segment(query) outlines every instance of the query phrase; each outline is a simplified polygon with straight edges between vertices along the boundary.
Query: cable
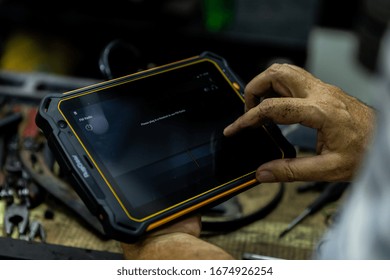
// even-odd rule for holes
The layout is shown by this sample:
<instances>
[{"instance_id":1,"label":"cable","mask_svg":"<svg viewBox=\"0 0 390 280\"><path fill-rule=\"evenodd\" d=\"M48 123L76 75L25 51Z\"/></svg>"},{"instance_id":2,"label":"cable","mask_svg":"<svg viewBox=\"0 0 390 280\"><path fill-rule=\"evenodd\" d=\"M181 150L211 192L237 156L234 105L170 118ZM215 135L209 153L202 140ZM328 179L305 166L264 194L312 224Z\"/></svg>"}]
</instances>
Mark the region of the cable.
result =
<instances>
[{"instance_id":1,"label":"cable","mask_svg":"<svg viewBox=\"0 0 390 280\"><path fill-rule=\"evenodd\" d=\"M221 221L202 221L202 231L219 232L229 232L234 231L242 227L250 224L254 222L262 219L272 212L279 204L284 194L285 188L285 183L280 183L278 191L271 201L263 207L256 211L250 214L236 219Z\"/></svg>"},{"instance_id":2,"label":"cable","mask_svg":"<svg viewBox=\"0 0 390 280\"><path fill-rule=\"evenodd\" d=\"M99 68L105 79L110 80L118 77L136 72L143 67L143 63L141 57L140 51L131 43L116 39L107 44L103 50L100 56L99 61Z\"/></svg>"}]
</instances>

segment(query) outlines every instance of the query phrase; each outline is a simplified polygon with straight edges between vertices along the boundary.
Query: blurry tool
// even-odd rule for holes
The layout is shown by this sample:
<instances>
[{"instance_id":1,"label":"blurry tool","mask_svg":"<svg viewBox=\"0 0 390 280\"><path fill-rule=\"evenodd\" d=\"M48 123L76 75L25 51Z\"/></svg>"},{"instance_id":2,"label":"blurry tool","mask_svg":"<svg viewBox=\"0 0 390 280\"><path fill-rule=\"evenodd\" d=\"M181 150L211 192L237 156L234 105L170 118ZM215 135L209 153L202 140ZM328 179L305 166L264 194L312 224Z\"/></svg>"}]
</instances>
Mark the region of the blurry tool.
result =
<instances>
[{"instance_id":1,"label":"blurry tool","mask_svg":"<svg viewBox=\"0 0 390 280\"><path fill-rule=\"evenodd\" d=\"M29 212L26 205L20 204L11 204L11 205L7 207L4 217L4 224L5 232L7 236L11 236L15 228L18 228L18 232L19 236L20 237L25 234L28 228L29 222Z\"/></svg>"},{"instance_id":2,"label":"blurry tool","mask_svg":"<svg viewBox=\"0 0 390 280\"><path fill-rule=\"evenodd\" d=\"M0 119L0 170L2 170L7 156L6 151L6 147L9 135L14 132L15 129L22 120L22 114L18 113L12 113L7 115ZM3 174L1 174L1 178L0 193L0 199L5 198L7 201L7 203L11 203L13 198L13 194L11 189L9 188L8 184L3 177Z\"/></svg>"},{"instance_id":3,"label":"blurry tool","mask_svg":"<svg viewBox=\"0 0 390 280\"><path fill-rule=\"evenodd\" d=\"M26 72L36 72L34 71L53 73L64 75L71 71L75 67L74 63L76 60L74 50L65 41L55 38L47 38L37 34L24 32L15 32L5 43L2 56L0 59L0 68L7 71Z\"/></svg>"},{"instance_id":4,"label":"blurry tool","mask_svg":"<svg viewBox=\"0 0 390 280\"><path fill-rule=\"evenodd\" d=\"M289 232L297 225L306 218L306 217L315 213L321 209L327 204L338 200L347 188L349 184L348 182L339 182L335 183L330 183L324 187L323 191L316 200L307 207L304 210L299 216L295 218L279 236L280 239ZM323 182L319 182L319 184L323 184Z\"/></svg>"},{"instance_id":5,"label":"blurry tool","mask_svg":"<svg viewBox=\"0 0 390 280\"><path fill-rule=\"evenodd\" d=\"M95 232L104 237L104 232L98 219L94 216L91 213L72 188L67 182L61 179L52 172L45 162L45 160L42 154L28 149L22 149L20 156L24 167L31 178L35 182L51 195L59 201L63 203L66 207L72 211Z\"/></svg>"},{"instance_id":6,"label":"blurry tool","mask_svg":"<svg viewBox=\"0 0 390 280\"><path fill-rule=\"evenodd\" d=\"M132 44L119 39L109 42L103 50L100 57L99 62L99 68L105 79L109 80L115 78L140 71L146 67L146 63L144 63L141 55L139 50Z\"/></svg>"},{"instance_id":7,"label":"blurry tool","mask_svg":"<svg viewBox=\"0 0 390 280\"><path fill-rule=\"evenodd\" d=\"M37 221L33 221L30 225L29 228L28 241L32 241L38 238L42 241L40 242L46 242L46 233L41 223Z\"/></svg>"},{"instance_id":8,"label":"blurry tool","mask_svg":"<svg viewBox=\"0 0 390 280\"><path fill-rule=\"evenodd\" d=\"M12 127L14 127L18 125L22 119L22 114L20 113L12 113L10 114L5 116L1 119L0 120L0 134L3 134L3 132L7 132Z\"/></svg>"},{"instance_id":9,"label":"blurry tool","mask_svg":"<svg viewBox=\"0 0 390 280\"><path fill-rule=\"evenodd\" d=\"M72 77L54 74L39 72L28 73L26 72L16 72L1 70L0 73L0 92L2 96L8 104L12 103L21 103L19 102L37 104L45 95L56 93L61 93L90 85L99 82L99 80L83 78Z\"/></svg>"},{"instance_id":10,"label":"blurry tool","mask_svg":"<svg viewBox=\"0 0 390 280\"><path fill-rule=\"evenodd\" d=\"M282 260L282 259L269 256L262 255L250 253L249 252L245 252L242 257L243 260Z\"/></svg>"}]
</instances>

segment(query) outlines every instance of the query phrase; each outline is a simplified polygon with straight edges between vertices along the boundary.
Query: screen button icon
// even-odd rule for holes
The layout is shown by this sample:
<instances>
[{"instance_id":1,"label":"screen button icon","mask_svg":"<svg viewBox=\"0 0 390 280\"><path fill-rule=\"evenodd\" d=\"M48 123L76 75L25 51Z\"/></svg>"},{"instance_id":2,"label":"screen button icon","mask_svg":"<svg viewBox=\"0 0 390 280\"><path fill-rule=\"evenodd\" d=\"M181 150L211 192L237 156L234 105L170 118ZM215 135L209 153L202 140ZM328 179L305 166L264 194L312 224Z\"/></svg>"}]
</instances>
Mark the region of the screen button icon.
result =
<instances>
[{"instance_id":1,"label":"screen button icon","mask_svg":"<svg viewBox=\"0 0 390 280\"><path fill-rule=\"evenodd\" d=\"M91 124L87 124L86 123L85 128L87 131L92 131L93 130L93 126Z\"/></svg>"}]
</instances>

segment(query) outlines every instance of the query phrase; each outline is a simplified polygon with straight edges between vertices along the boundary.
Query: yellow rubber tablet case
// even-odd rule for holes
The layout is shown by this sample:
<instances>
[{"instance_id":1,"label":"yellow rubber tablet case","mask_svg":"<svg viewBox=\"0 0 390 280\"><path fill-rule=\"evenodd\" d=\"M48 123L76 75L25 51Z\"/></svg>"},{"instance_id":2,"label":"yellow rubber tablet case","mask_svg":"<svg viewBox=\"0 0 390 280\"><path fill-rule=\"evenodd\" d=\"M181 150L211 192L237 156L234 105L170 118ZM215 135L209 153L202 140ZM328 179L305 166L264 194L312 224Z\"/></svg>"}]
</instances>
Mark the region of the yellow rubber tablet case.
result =
<instances>
[{"instance_id":1,"label":"yellow rubber tablet case","mask_svg":"<svg viewBox=\"0 0 390 280\"><path fill-rule=\"evenodd\" d=\"M57 160L73 181L73 186L92 213L98 217L107 235L114 239L132 242L145 233L175 219L216 204L257 184L255 177L255 169L265 162L278 158L295 157L295 149L283 136L276 124L268 123L258 128L248 129L232 137L223 137L223 129L244 113L243 84L228 66L225 60L214 54L207 52L195 57L61 94L47 96L42 101L35 121L44 133Z\"/></svg>"}]
</instances>

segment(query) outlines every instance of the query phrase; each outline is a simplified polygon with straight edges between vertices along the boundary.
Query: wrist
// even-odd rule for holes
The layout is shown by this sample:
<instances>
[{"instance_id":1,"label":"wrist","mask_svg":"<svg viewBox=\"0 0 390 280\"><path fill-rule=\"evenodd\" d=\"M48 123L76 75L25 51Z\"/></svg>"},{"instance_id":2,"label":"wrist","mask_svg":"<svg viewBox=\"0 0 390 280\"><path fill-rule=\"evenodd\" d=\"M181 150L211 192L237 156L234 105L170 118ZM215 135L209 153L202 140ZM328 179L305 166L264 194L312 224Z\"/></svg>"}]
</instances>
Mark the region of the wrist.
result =
<instances>
[{"instance_id":1,"label":"wrist","mask_svg":"<svg viewBox=\"0 0 390 280\"><path fill-rule=\"evenodd\" d=\"M171 260L218 259L233 259L232 256L222 249L191 234L183 232L170 232L168 233L163 233L149 236L140 242L135 244L126 244L122 243L122 246L125 259L152 260Z\"/></svg>"}]
</instances>

